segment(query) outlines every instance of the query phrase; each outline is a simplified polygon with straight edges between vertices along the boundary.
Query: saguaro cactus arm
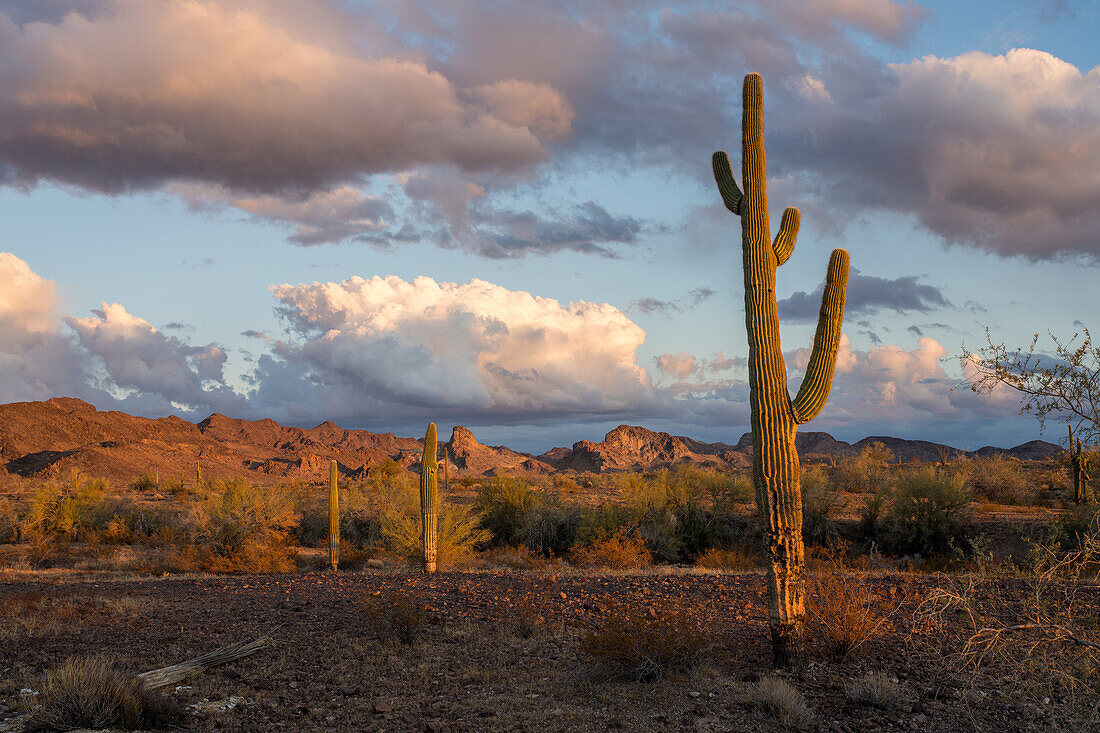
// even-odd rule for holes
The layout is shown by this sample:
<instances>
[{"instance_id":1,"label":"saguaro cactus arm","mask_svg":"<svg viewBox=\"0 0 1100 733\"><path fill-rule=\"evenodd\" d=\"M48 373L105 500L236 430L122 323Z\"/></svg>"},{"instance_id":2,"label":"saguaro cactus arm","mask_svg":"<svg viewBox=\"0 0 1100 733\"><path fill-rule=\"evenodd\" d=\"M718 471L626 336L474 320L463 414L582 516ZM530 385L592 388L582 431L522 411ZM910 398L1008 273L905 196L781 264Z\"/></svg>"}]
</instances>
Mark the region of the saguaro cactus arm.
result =
<instances>
[{"instance_id":1,"label":"saguaro cactus arm","mask_svg":"<svg viewBox=\"0 0 1100 733\"><path fill-rule=\"evenodd\" d=\"M744 197L733 176L727 154L723 151L718 151L712 155L712 166L720 194L727 209L738 215L742 214ZM793 251L800 226L800 211L795 207L789 207L784 211L779 231L772 246L776 259L776 266L784 264L789 258Z\"/></svg>"},{"instance_id":2,"label":"saguaro cactus arm","mask_svg":"<svg viewBox=\"0 0 1100 733\"><path fill-rule=\"evenodd\" d=\"M712 167L717 185L725 206L734 214L740 215L743 195L733 176L728 157L725 151L718 151L712 155Z\"/></svg>"},{"instance_id":3,"label":"saguaro cactus arm","mask_svg":"<svg viewBox=\"0 0 1100 733\"><path fill-rule=\"evenodd\" d=\"M846 289L849 267L849 255L844 249L835 249L831 255L817 328L811 355L801 387L792 404L795 421L800 424L813 420L823 409L831 388L840 338L846 295Z\"/></svg>"}]
</instances>

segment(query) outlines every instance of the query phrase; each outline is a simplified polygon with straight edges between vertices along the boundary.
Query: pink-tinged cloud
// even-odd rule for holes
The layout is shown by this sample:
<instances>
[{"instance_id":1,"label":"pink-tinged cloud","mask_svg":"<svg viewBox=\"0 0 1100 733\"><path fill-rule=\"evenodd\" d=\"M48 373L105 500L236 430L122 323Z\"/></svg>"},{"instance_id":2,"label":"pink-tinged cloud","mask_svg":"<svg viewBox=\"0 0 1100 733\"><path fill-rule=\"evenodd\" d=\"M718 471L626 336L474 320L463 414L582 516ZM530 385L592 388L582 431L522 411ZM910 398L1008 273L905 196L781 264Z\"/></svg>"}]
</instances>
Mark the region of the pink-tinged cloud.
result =
<instances>
[{"instance_id":1,"label":"pink-tinged cloud","mask_svg":"<svg viewBox=\"0 0 1100 733\"><path fill-rule=\"evenodd\" d=\"M659 355L655 359L658 369L662 372L680 380L684 380L700 371L695 355L685 352L669 353Z\"/></svg>"},{"instance_id":2,"label":"pink-tinged cloud","mask_svg":"<svg viewBox=\"0 0 1100 733\"><path fill-rule=\"evenodd\" d=\"M570 104L548 85L510 80L463 90L416 58L367 54L346 43L332 43L280 2L215 2L211 0L114 0L90 15L71 13L57 21L16 24L0 13L0 167L12 184L31 185L45 179L108 193L154 187L168 181L197 182L262 193L297 193L324 188L379 172L401 171L425 164L446 164L465 171L518 171L548 158L540 135L556 140L569 132ZM315 15L333 15L325 2L311 6Z\"/></svg>"},{"instance_id":3,"label":"pink-tinged cloud","mask_svg":"<svg viewBox=\"0 0 1100 733\"><path fill-rule=\"evenodd\" d=\"M860 205L912 213L922 225L949 243L976 246L999 254L1043 258L1078 253L1099 257L1100 201L1100 66L1086 72L1044 51L1016 49L996 56L974 51L950 58L928 57L889 67L888 83L866 89L864 95L820 106L821 123L815 129L812 151L805 151L808 166L824 174L833 190L842 187L847 200Z\"/></svg>"}]
</instances>

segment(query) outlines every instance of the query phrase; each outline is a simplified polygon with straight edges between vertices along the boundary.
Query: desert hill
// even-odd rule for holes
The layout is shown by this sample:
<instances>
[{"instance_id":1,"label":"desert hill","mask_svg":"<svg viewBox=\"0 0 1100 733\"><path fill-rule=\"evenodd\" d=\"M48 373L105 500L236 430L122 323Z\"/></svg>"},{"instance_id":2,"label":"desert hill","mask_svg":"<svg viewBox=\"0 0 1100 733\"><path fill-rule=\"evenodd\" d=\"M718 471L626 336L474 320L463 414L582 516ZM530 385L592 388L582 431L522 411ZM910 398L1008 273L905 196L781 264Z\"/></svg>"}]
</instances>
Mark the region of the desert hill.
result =
<instances>
[{"instance_id":1,"label":"desert hill","mask_svg":"<svg viewBox=\"0 0 1100 733\"><path fill-rule=\"evenodd\" d=\"M162 478L192 478L198 470L205 476L252 475L258 482L319 479L326 475L329 461L335 459L345 475L360 475L389 459L408 469L418 468L422 445L420 439L342 428L328 421L309 429L281 425L270 419L250 421L215 414L195 424L176 417L149 419L114 411L100 411L87 402L71 398L56 398L41 402L0 404L0 464L11 474L29 477L73 469L117 480L127 480L155 470ZM506 473L533 475L559 471L582 472L650 470L685 462L717 468L745 468L751 464L752 436L746 432L736 444L710 443L624 424L609 432L601 442L577 441L571 448L559 447L536 456L499 446L482 445L467 427L454 426L450 440L438 446L449 457L451 476L482 476ZM799 432L796 444L807 463L854 455L871 442L884 442L900 460L937 461L942 456L968 453L934 443L876 436L850 444L822 432ZM1042 441L1032 441L1010 449L986 447L969 454L985 456L1000 453L1022 459L1043 459L1059 453L1059 447Z\"/></svg>"}]
</instances>

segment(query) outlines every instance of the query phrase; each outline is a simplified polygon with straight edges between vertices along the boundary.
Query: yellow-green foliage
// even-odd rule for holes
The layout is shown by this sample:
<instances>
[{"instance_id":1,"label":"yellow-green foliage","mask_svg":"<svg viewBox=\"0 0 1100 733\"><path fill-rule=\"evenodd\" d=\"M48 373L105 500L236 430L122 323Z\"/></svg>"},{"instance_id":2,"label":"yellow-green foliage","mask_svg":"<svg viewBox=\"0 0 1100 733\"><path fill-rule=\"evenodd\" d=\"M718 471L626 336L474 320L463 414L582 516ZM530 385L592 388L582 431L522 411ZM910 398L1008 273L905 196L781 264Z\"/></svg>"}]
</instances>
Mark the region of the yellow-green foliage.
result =
<instances>
[{"instance_id":1,"label":"yellow-green foliage","mask_svg":"<svg viewBox=\"0 0 1100 733\"><path fill-rule=\"evenodd\" d=\"M882 443L876 442L863 448L859 456L841 458L831 472L830 481L836 489L851 493L872 493L889 488L892 483L892 475L888 464L894 461L894 454Z\"/></svg>"},{"instance_id":2,"label":"yellow-green foliage","mask_svg":"<svg viewBox=\"0 0 1100 733\"><path fill-rule=\"evenodd\" d=\"M450 568L461 567L471 559L477 546L486 544L491 540L492 534L480 526L480 517L469 507L442 502L437 505L438 526L435 559L438 568ZM386 545L392 552L413 564L423 564L424 560L422 537L422 517L418 490L409 487L399 499L397 507L390 512L383 522L382 532Z\"/></svg>"},{"instance_id":3,"label":"yellow-green foliage","mask_svg":"<svg viewBox=\"0 0 1100 733\"><path fill-rule=\"evenodd\" d=\"M104 479L91 478L74 470L66 482L48 481L31 495L26 512L20 521L21 533L25 536L63 536L74 538L84 532L98 530L112 515L111 507L105 502L108 485Z\"/></svg>"},{"instance_id":4,"label":"yellow-green foliage","mask_svg":"<svg viewBox=\"0 0 1100 733\"><path fill-rule=\"evenodd\" d=\"M242 478L211 480L205 493L192 507L188 517L189 528L199 556L198 565L214 571L255 570L286 570L292 567L286 545L292 531L297 528L300 518L290 498L281 490L255 487Z\"/></svg>"}]
</instances>

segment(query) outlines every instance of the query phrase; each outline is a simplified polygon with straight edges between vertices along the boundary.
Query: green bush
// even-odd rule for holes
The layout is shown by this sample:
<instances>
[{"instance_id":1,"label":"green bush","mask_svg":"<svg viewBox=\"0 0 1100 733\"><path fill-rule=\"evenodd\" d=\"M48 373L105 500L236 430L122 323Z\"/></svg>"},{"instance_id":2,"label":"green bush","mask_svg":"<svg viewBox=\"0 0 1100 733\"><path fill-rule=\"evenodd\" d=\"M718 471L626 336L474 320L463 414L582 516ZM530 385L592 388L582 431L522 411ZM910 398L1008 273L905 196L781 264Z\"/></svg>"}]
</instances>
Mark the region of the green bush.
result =
<instances>
[{"instance_id":1,"label":"green bush","mask_svg":"<svg viewBox=\"0 0 1100 733\"><path fill-rule=\"evenodd\" d=\"M532 551L545 555L562 556L575 544L582 520L582 513L578 507L564 505L556 496L545 501L527 514L522 531L523 544Z\"/></svg>"},{"instance_id":2,"label":"green bush","mask_svg":"<svg viewBox=\"0 0 1100 733\"><path fill-rule=\"evenodd\" d=\"M437 563L440 570L461 567L472 558L477 547L491 541L491 533L480 525L480 516L469 507L456 505L441 501L439 506L437 544ZM414 565L422 563L424 558L421 538L422 524L419 503L419 491L415 493L416 504L409 502L404 509L391 513L381 528L387 547L397 555Z\"/></svg>"},{"instance_id":3,"label":"green bush","mask_svg":"<svg viewBox=\"0 0 1100 733\"><path fill-rule=\"evenodd\" d=\"M841 507L841 498L838 492L831 486L824 472L818 466L802 470L801 482L802 506L802 532L804 540L807 544L826 545L837 538L838 534L832 518Z\"/></svg>"},{"instance_id":4,"label":"green bush","mask_svg":"<svg viewBox=\"0 0 1100 733\"><path fill-rule=\"evenodd\" d=\"M892 548L900 552L928 555L967 546L966 538L969 521L970 490L960 474L931 466L923 466L914 470L901 473L897 480L897 487L891 496L886 518L888 529L887 539Z\"/></svg>"},{"instance_id":5,"label":"green bush","mask_svg":"<svg viewBox=\"0 0 1100 733\"><path fill-rule=\"evenodd\" d=\"M536 490L523 480L507 475L494 477L481 486L473 508L481 515L481 526L491 533L492 544L516 546L523 541L524 528L529 515L542 503L542 498Z\"/></svg>"},{"instance_id":6,"label":"green bush","mask_svg":"<svg viewBox=\"0 0 1100 733\"><path fill-rule=\"evenodd\" d=\"M204 496L192 506L188 519L188 531L198 556L196 561L200 568L217 572L242 571L286 570L292 567L287 546L290 535L298 526L300 518L289 497L277 490L256 488L243 478L216 479L207 483Z\"/></svg>"},{"instance_id":7,"label":"green bush","mask_svg":"<svg viewBox=\"0 0 1100 733\"><path fill-rule=\"evenodd\" d=\"M74 470L64 484L49 480L32 494L25 513L20 522L20 532L22 536L63 537L74 539L84 534L101 530L114 514L115 506L106 500L107 483L104 479L91 478Z\"/></svg>"}]
</instances>

